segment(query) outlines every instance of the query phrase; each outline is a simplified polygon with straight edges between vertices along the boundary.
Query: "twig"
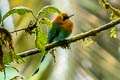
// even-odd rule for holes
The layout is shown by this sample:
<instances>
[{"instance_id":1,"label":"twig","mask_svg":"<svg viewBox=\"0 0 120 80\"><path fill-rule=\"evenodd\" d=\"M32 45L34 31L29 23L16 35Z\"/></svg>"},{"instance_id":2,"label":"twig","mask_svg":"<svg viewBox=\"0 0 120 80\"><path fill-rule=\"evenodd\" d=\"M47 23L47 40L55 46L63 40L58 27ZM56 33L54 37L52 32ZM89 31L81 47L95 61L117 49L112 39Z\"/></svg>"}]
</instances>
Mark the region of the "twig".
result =
<instances>
[{"instance_id":1,"label":"twig","mask_svg":"<svg viewBox=\"0 0 120 80\"><path fill-rule=\"evenodd\" d=\"M37 27L37 21L36 21L34 24L31 20L27 28L23 28L10 32L11 33L20 32L18 31L23 31L27 32L31 34L32 30ZM37 20L37 18L35 19Z\"/></svg>"},{"instance_id":2,"label":"twig","mask_svg":"<svg viewBox=\"0 0 120 80\"><path fill-rule=\"evenodd\" d=\"M18 31L23 31L24 30L25 32L26 28L21 28L23 29L19 29L11 32L10 33L20 32Z\"/></svg>"},{"instance_id":3,"label":"twig","mask_svg":"<svg viewBox=\"0 0 120 80\"><path fill-rule=\"evenodd\" d=\"M91 36L95 36L96 34L108 29L111 28L120 23L120 19L116 19L118 20L113 21L99 27L84 33L79 34L68 39L57 42L53 42L53 43L46 45L46 51L50 50L51 49L56 47L65 45L66 44L70 44L77 41L85 38ZM31 49L33 50L29 50L24 52L18 53L19 56L24 57L30 56L34 54L36 54L42 52L37 49Z\"/></svg>"}]
</instances>

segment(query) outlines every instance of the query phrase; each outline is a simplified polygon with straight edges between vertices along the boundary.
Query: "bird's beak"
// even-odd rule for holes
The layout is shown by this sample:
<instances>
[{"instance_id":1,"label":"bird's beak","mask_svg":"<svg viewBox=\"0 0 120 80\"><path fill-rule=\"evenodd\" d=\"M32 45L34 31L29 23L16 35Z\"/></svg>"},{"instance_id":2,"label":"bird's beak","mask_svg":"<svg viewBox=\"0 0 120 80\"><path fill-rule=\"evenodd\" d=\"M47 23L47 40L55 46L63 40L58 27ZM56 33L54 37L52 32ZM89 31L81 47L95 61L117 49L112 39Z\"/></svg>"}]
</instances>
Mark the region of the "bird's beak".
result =
<instances>
[{"instance_id":1,"label":"bird's beak","mask_svg":"<svg viewBox=\"0 0 120 80\"><path fill-rule=\"evenodd\" d=\"M72 14L67 17L70 18L76 14Z\"/></svg>"},{"instance_id":2,"label":"bird's beak","mask_svg":"<svg viewBox=\"0 0 120 80\"><path fill-rule=\"evenodd\" d=\"M73 14L71 14L71 15L63 17L63 21L70 18L71 17L75 15Z\"/></svg>"}]
</instances>

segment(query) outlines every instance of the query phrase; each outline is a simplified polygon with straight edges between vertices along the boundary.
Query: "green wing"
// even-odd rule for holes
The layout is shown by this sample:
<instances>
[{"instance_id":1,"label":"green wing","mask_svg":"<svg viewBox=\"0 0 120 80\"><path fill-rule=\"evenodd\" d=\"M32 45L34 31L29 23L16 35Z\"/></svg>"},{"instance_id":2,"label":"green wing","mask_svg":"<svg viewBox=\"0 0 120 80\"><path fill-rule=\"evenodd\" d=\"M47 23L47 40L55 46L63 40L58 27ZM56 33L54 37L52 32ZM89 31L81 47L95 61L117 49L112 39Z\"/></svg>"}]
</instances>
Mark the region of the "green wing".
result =
<instances>
[{"instance_id":1,"label":"green wing","mask_svg":"<svg viewBox=\"0 0 120 80\"><path fill-rule=\"evenodd\" d=\"M58 25L60 24L53 24L52 28L49 30L48 37L48 41L47 42L48 44L54 41L54 39L58 36L60 32L60 28L62 28Z\"/></svg>"}]
</instances>

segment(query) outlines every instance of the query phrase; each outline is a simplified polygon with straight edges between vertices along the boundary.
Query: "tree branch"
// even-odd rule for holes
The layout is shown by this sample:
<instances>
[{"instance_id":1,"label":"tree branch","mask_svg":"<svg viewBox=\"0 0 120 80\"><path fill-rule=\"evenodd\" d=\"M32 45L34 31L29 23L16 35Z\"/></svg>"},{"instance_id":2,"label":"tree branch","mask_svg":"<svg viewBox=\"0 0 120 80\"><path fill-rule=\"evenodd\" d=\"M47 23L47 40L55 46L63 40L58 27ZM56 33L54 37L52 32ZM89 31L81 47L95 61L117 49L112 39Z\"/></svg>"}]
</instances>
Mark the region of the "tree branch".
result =
<instances>
[{"instance_id":1,"label":"tree branch","mask_svg":"<svg viewBox=\"0 0 120 80\"><path fill-rule=\"evenodd\" d=\"M21 31L25 30L24 31L28 28L21 28L23 29L19 29L11 32L9 33L13 33Z\"/></svg>"},{"instance_id":2,"label":"tree branch","mask_svg":"<svg viewBox=\"0 0 120 80\"><path fill-rule=\"evenodd\" d=\"M57 42L54 42L50 44L46 45L46 51L50 50L51 49L56 47L65 45L70 44L79 40L84 39L91 36L96 36L96 34L108 29L115 26L116 25L120 23L120 19L116 19L118 20L113 21L99 27L84 33L79 34L68 39ZM24 57L30 56L34 54L36 54L42 52L37 49L31 49L33 50L29 50L24 52L18 53L19 56Z\"/></svg>"}]
</instances>

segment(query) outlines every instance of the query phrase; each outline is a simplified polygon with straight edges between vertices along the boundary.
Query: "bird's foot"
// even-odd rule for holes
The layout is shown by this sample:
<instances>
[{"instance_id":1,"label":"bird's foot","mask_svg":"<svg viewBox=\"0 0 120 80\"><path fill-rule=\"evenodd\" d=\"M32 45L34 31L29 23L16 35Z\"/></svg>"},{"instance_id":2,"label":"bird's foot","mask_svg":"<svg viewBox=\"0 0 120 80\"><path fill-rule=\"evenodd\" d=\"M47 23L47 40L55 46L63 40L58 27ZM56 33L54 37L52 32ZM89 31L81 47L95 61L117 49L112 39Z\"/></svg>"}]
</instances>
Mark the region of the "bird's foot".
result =
<instances>
[{"instance_id":1,"label":"bird's foot","mask_svg":"<svg viewBox=\"0 0 120 80\"><path fill-rule=\"evenodd\" d=\"M52 49L50 52L50 53L52 56L54 60L54 62L56 62L55 53L56 49Z\"/></svg>"},{"instance_id":2,"label":"bird's foot","mask_svg":"<svg viewBox=\"0 0 120 80\"><path fill-rule=\"evenodd\" d=\"M65 49L70 49L71 53L72 52L70 44L65 44L62 46L61 47Z\"/></svg>"},{"instance_id":3,"label":"bird's foot","mask_svg":"<svg viewBox=\"0 0 120 80\"><path fill-rule=\"evenodd\" d=\"M61 46L62 48L67 49L71 49L70 45L68 44L63 44L65 45Z\"/></svg>"}]
</instances>

